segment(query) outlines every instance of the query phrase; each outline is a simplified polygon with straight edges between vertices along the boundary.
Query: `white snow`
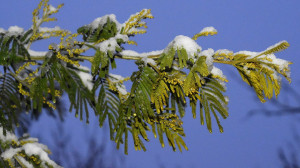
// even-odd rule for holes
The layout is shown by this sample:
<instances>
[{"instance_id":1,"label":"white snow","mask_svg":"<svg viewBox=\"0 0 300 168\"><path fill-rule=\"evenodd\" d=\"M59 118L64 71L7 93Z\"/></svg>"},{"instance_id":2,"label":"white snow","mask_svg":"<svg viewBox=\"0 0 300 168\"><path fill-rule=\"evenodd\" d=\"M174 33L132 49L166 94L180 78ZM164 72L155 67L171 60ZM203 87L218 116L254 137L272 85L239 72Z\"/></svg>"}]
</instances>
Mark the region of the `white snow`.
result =
<instances>
[{"instance_id":1,"label":"white snow","mask_svg":"<svg viewBox=\"0 0 300 168\"><path fill-rule=\"evenodd\" d=\"M120 47L117 42L117 39L121 39L126 42L127 40L128 42L128 36L126 35L117 34L115 37L112 37L107 40L104 41L100 43L95 45L95 47L99 48L101 51L105 52L109 51L114 52L116 47Z\"/></svg>"},{"instance_id":2,"label":"white snow","mask_svg":"<svg viewBox=\"0 0 300 168\"><path fill-rule=\"evenodd\" d=\"M155 66L157 65L155 61L154 60L150 58L145 57L141 59L143 60L145 65L147 65L147 63L149 63Z\"/></svg>"},{"instance_id":3,"label":"white snow","mask_svg":"<svg viewBox=\"0 0 300 168\"><path fill-rule=\"evenodd\" d=\"M222 70L221 70L218 68L214 66L213 67L211 71L212 74L217 76L221 76L219 77L226 79L226 77L223 73Z\"/></svg>"},{"instance_id":4,"label":"white snow","mask_svg":"<svg viewBox=\"0 0 300 168\"><path fill-rule=\"evenodd\" d=\"M278 74L277 71L272 68L269 67L269 66L262 64L262 68L263 67L273 72L272 76L274 76L272 77L280 83L282 79L280 75L279 76L279 72Z\"/></svg>"},{"instance_id":5,"label":"white snow","mask_svg":"<svg viewBox=\"0 0 300 168\"><path fill-rule=\"evenodd\" d=\"M30 156L34 155L38 155L42 162L42 164L44 164L43 162L46 162L50 164L54 167L57 168L62 168L59 166L53 161L48 157L48 153L45 151L49 151L48 147L45 145L36 142L39 140L37 138L33 138L29 137L22 140L25 141L32 141L28 143L27 143L20 147L16 148L11 147L7 149L1 153L1 157L6 160L6 159L10 159L14 157L18 157L19 160L28 168L33 168L33 166L27 161L24 158L17 155L20 152L24 150L26 154L26 155ZM6 136L3 135L3 129L4 128L0 127L0 138L1 142L5 142L14 140L15 141L19 144L20 144L18 138L13 134L7 131Z\"/></svg>"},{"instance_id":6,"label":"white snow","mask_svg":"<svg viewBox=\"0 0 300 168\"><path fill-rule=\"evenodd\" d=\"M266 55L266 57L271 59L273 60L272 62L273 64L278 65L278 66L281 71L285 69L286 68L288 68L289 62L283 59L275 58L277 57L273 54L270 54Z\"/></svg>"},{"instance_id":7,"label":"white snow","mask_svg":"<svg viewBox=\"0 0 300 168\"><path fill-rule=\"evenodd\" d=\"M248 58L252 58L259 54L258 52L246 51L240 51L235 53L234 52L234 56L239 55L246 55L250 57Z\"/></svg>"},{"instance_id":8,"label":"white snow","mask_svg":"<svg viewBox=\"0 0 300 168\"><path fill-rule=\"evenodd\" d=\"M90 90L92 90L93 86L92 78L93 78L91 74L89 73L84 72L80 71L77 71L77 72L80 77L82 82L83 82L84 86L88 88ZM82 70L83 68L83 66L80 66Z\"/></svg>"},{"instance_id":9,"label":"white snow","mask_svg":"<svg viewBox=\"0 0 300 168\"><path fill-rule=\"evenodd\" d=\"M119 53L122 55L137 57L146 57L152 55L158 55L162 54L164 50L159 50L148 52L139 53L135 51L131 50L123 50L123 51Z\"/></svg>"},{"instance_id":10,"label":"white snow","mask_svg":"<svg viewBox=\"0 0 300 168\"><path fill-rule=\"evenodd\" d=\"M43 150L48 147L45 147L47 146L37 143L28 143L24 145L23 144L23 148L26 154L30 156L34 155L38 155L40 159L47 162L52 165L56 167L60 167L58 165L49 158L47 153Z\"/></svg>"},{"instance_id":11,"label":"white snow","mask_svg":"<svg viewBox=\"0 0 300 168\"><path fill-rule=\"evenodd\" d=\"M24 31L24 29L20 27L16 26L10 26L8 30L9 32L9 33L18 35L23 33Z\"/></svg>"},{"instance_id":12,"label":"white snow","mask_svg":"<svg viewBox=\"0 0 300 168\"><path fill-rule=\"evenodd\" d=\"M113 38L117 39L121 39L125 42L129 40L128 36L126 35L120 34L118 34L114 37Z\"/></svg>"},{"instance_id":13,"label":"white snow","mask_svg":"<svg viewBox=\"0 0 300 168\"><path fill-rule=\"evenodd\" d=\"M42 57L46 55L47 53L47 51L36 51L29 49L28 52L31 56L40 57Z\"/></svg>"},{"instance_id":14,"label":"white snow","mask_svg":"<svg viewBox=\"0 0 300 168\"><path fill-rule=\"evenodd\" d=\"M213 68L213 64L214 58L213 60L214 50L210 48L206 50L205 50L201 52L200 51L199 57L202 56L206 56L206 63L209 71L211 71Z\"/></svg>"},{"instance_id":15,"label":"white snow","mask_svg":"<svg viewBox=\"0 0 300 168\"><path fill-rule=\"evenodd\" d=\"M91 71L89 67L83 66L81 65L77 68L90 72Z\"/></svg>"},{"instance_id":16,"label":"white snow","mask_svg":"<svg viewBox=\"0 0 300 168\"><path fill-rule=\"evenodd\" d=\"M158 65L156 63L153 59L149 58L146 57L154 55L159 55L163 53L163 50L160 50L148 52L139 53L135 51L131 50L124 50L119 54L123 55L135 57L139 57L143 59L141 60L143 60L145 64L150 63L154 65Z\"/></svg>"},{"instance_id":17,"label":"white snow","mask_svg":"<svg viewBox=\"0 0 300 168\"><path fill-rule=\"evenodd\" d=\"M215 53L220 55L225 54L226 55L233 54L233 52L227 49L220 49L215 52Z\"/></svg>"},{"instance_id":18,"label":"white snow","mask_svg":"<svg viewBox=\"0 0 300 168\"><path fill-rule=\"evenodd\" d=\"M6 33L6 30L2 28L0 28L0 33Z\"/></svg>"},{"instance_id":19,"label":"white snow","mask_svg":"<svg viewBox=\"0 0 300 168\"><path fill-rule=\"evenodd\" d=\"M39 27L39 31L43 32L47 32L56 31L63 30L58 26L53 27L55 28L43 27Z\"/></svg>"},{"instance_id":20,"label":"white snow","mask_svg":"<svg viewBox=\"0 0 300 168\"><path fill-rule=\"evenodd\" d=\"M228 96L224 96L226 104L227 103L229 102L229 97Z\"/></svg>"},{"instance_id":21,"label":"white snow","mask_svg":"<svg viewBox=\"0 0 300 168\"><path fill-rule=\"evenodd\" d=\"M221 70L218 68L214 66L213 67L211 71L212 74L220 77L226 80L227 79L225 75L223 74L222 70ZM226 83L222 80L218 80L221 85L226 89ZM225 100L227 103L228 101L227 99L227 102L225 98Z\"/></svg>"},{"instance_id":22,"label":"white snow","mask_svg":"<svg viewBox=\"0 0 300 168\"><path fill-rule=\"evenodd\" d=\"M140 57L140 53L137 52L132 50L124 50L119 53L122 55L131 56L136 57Z\"/></svg>"},{"instance_id":23,"label":"white snow","mask_svg":"<svg viewBox=\"0 0 300 168\"><path fill-rule=\"evenodd\" d=\"M194 41L194 40L189 37L181 35L178 36L176 36L174 40L170 42L166 48L165 48L163 52L166 53L172 48L176 50L178 49L176 48L180 49L184 48L187 52L189 60L190 58L194 58L197 53L203 49Z\"/></svg>"},{"instance_id":24,"label":"white snow","mask_svg":"<svg viewBox=\"0 0 300 168\"><path fill-rule=\"evenodd\" d=\"M38 142L38 138L29 137L27 138L22 140L25 141ZM25 135L27 134L23 134L23 137L28 136L29 136L29 134Z\"/></svg>"},{"instance_id":25,"label":"white snow","mask_svg":"<svg viewBox=\"0 0 300 168\"><path fill-rule=\"evenodd\" d=\"M0 127L0 140L4 142L6 141L10 141L14 140L17 141L18 139L14 134L8 131L6 131L6 136L4 136L3 131L3 127Z\"/></svg>"},{"instance_id":26,"label":"white snow","mask_svg":"<svg viewBox=\"0 0 300 168\"><path fill-rule=\"evenodd\" d=\"M99 27L99 26L101 27L106 23L108 18L111 19L109 20L115 22L118 30L120 30L122 26L121 25L116 19L116 16L113 14L108 14L110 15L106 15L101 17L96 18L93 22L88 25L89 26L93 29L95 29Z\"/></svg>"},{"instance_id":27,"label":"white snow","mask_svg":"<svg viewBox=\"0 0 300 168\"><path fill-rule=\"evenodd\" d=\"M260 57L266 57L272 60L272 62L270 63L272 63L278 66L280 71L284 70L285 69L289 69L288 64L289 66L289 62L283 59L275 58L277 57L273 54L269 54L265 55L261 55L258 57L262 58ZM234 53L234 56L242 54L243 55L247 55L249 59L253 58L261 53L257 52L245 51L240 51L236 53ZM276 72L272 69L274 71L274 76L276 79L280 79L280 76L277 74L275 74ZM274 47L274 46L278 45L283 42L285 42L283 41L281 42L280 42L271 47L270 46L267 50ZM268 62L269 64L269 61L265 60L261 60L264 62ZM287 72L287 75L290 76L290 73Z\"/></svg>"},{"instance_id":28,"label":"white snow","mask_svg":"<svg viewBox=\"0 0 300 168\"><path fill-rule=\"evenodd\" d=\"M54 6L50 5L49 6L49 12L55 12L57 10Z\"/></svg>"},{"instance_id":29,"label":"white snow","mask_svg":"<svg viewBox=\"0 0 300 168\"><path fill-rule=\"evenodd\" d=\"M15 148L17 149L11 148L7 149L9 150L4 151L1 155L1 157L5 159L6 161L6 159L10 159L16 154L22 150L21 148Z\"/></svg>"},{"instance_id":30,"label":"white snow","mask_svg":"<svg viewBox=\"0 0 300 168\"><path fill-rule=\"evenodd\" d=\"M112 82L116 82L116 87L119 92L124 95L128 94L127 93L127 92L126 88L124 84L119 83L119 81L124 80L125 78L119 75L109 73L109 78Z\"/></svg>"},{"instance_id":31,"label":"white snow","mask_svg":"<svg viewBox=\"0 0 300 168\"><path fill-rule=\"evenodd\" d=\"M125 85L118 85L116 86L118 90L122 95L126 95L127 93L127 91Z\"/></svg>"},{"instance_id":32,"label":"white snow","mask_svg":"<svg viewBox=\"0 0 300 168\"><path fill-rule=\"evenodd\" d=\"M278 46L282 44L283 43L289 43L285 40L284 40L282 41L281 41L267 48L267 49L264 51L269 50Z\"/></svg>"},{"instance_id":33,"label":"white snow","mask_svg":"<svg viewBox=\"0 0 300 168\"><path fill-rule=\"evenodd\" d=\"M22 157L21 156L17 156L17 157L26 167L27 168L34 168L32 164L27 161Z\"/></svg>"},{"instance_id":34,"label":"white snow","mask_svg":"<svg viewBox=\"0 0 300 168\"><path fill-rule=\"evenodd\" d=\"M113 82L117 82L121 80L122 80L126 79L120 75L109 73L110 80Z\"/></svg>"},{"instance_id":35,"label":"white snow","mask_svg":"<svg viewBox=\"0 0 300 168\"><path fill-rule=\"evenodd\" d=\"M217 30L213 27L206 27L202 29L199 33L212 32L218 33L217 32Z\"/></svg>"}]
</instances>

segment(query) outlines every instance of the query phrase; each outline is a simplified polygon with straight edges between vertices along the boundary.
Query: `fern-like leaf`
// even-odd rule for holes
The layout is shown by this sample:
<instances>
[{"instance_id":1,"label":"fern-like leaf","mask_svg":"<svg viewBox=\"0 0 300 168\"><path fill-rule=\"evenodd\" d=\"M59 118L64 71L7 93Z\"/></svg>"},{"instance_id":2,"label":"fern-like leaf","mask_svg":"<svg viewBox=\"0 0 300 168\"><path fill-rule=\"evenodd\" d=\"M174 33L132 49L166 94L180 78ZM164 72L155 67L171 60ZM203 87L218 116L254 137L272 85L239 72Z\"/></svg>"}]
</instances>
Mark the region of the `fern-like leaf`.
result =
<instances>
[{"instance_id":1,"label":"fern-like leaf","mask_svg":"<svg viewBox=\"0 0 300 168\"><path fill-rule=\"evenodd\" d=\"M18 35L6 33L7 34L0 34L0 65L10 65L11 63L15 63L19 62L23 60L27 57L27 59L30 59L30 56L27 50L21 40L22 38L26 37L26 32L24 36L20 34L21 35Z\"/></svg>"},{"instance_id":2,"label":"fern-like leaf","mask_svg":"<svg viewBox=\"0 0 300 168\"><path fill-rule=\"evenodd\" d=\"M18 90L18 85L15 80L13 76L12 76L8 73L3 74L5 75L0 74L0 123L0 127L3 127L5 131L6 130L12 131L14 125L18 125L18 118L20 111L22 108Z\"/></svg>"},{"instance_id":3,"label":"fern-like leaf","mask_svg":"<svg viewBox=\"0 0 300 168\"><path fill-rule=\"evenodd\" d=\"M206 79L205 77L205 84L201 86L200 93L200 98L201 96L200 103L200 120L202 125L204 124L204 120L203 113L204 111L206 124L209 131L210 132L212 132L211 118L211 114L212 112L214 116L219 127L220 132L223 132L223 128L220 123L218 116L216 115L216 111L218 111L221 116L225 119L228 117L227 104L226 98L225 97L222 92L225 92L225 88L220 82L218 79L211 78L207 77Z\"/></svg>"}]
</instances>

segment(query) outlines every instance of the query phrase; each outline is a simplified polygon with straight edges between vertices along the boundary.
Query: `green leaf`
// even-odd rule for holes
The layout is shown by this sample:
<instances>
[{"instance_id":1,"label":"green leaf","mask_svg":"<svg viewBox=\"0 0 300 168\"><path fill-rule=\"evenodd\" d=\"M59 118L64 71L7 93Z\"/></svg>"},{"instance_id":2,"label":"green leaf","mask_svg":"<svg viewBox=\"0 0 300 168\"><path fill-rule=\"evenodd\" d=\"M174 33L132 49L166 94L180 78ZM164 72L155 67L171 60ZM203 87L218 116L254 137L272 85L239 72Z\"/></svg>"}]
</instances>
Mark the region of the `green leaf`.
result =
<instances>
[{"instance_id":1,"label":"green leaf","mask_svg":"<svg viewBox=\"0 0 300 168\"><path fill-rule=\"evenodd\" d=\"M102 25L103 24L99 24L97 28L95 29L88 25L78 28L77 31L79 34L83 35L83 40L92 43L94 43L104 39L105 40L115 36L117 34L117 30L116 23L110 20L110 19L108 16L106 23Z\"/></svg>"},{"instance_id":2,"label":"green leaf","mask_svg":"<svg viewBox=\"0 0 300 168\"><path fill-rule=\"evenodd\" d=\"M204 123L203 111L204 109L205 118L207 127L210 133L211 131L212 133L211 116L210 112L212 112L216 120L219 127L220 132L223 132L223 128L220 123L219 119L216 113L214 112L217 110L221 116L225 119L228 117L227 104L226 100L224 95L221 93L225 91L225 87L221 85L219 80L217 79L206 77L205 79L206 81L204 85L200 88L200 98L201 96L200 103L200 119L202 126Z\"/></svg>"}]
</instances>

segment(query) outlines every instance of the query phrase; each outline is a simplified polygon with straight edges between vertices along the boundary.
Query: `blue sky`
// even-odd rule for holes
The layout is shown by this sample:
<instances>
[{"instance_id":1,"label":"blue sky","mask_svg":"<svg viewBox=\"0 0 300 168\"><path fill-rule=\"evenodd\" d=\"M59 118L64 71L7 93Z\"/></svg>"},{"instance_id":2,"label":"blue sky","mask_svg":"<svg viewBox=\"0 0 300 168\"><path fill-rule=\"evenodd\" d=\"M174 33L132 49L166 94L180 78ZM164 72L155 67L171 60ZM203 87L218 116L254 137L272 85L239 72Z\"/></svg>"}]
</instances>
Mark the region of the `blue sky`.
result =
<instances>
[{"instance_id":1,"label":"blue sky","mask_svg":"<svg viewBox=\"0 0 300 168\"><path fill-rule=\"evenodd\" d=\"M148 32L135 38L139 46L127 46L127 49L132 49L141 52L163 49L178 35L192 36L203 28L209 26L213 26L219 31L216 36L202 38L197 41L202 48L225 49L233 50L235 52L242 50L261 51L282 40L287 40L291 46L285 51L276 54L277 57L291 61L292 82L291 86L299 92L300 76L300 56L299 52L300 44L300 0L294 0L204 0L192 0L188 1L170 0L143 0L92 0L88 1L78 0L60 1L66 4L57 15L58 21L54 24L46 25L51 26L57 25L75 32L77 28L92 21L96 18L111 13L115 14L120 22L124 22L130 15L139 11L144 8L151 8L155 19L148 20ZM261 104L251 89L237 77L237 72L232 68L227 66L215 65L221 68L229 80L226 95L230 97L229 108L229 117L221 122L224 128L224 133L219 133L214 123L214 131L211 135L205 127L200 125L199 118L193 120L188 107L184 121L184 126L187 137L185 139L190 151L174 152L169 147L161 148L159 143L154 138L146 144L147 152L135 151L132 144L128 156L125 156L126 164L131 167L157 167L161 163L167 167L203 167L207 168L230 167L256 168L269 167L281 167L277 155L277 148L286 144L292 136L291 126L299 127L298 120L290 116L270 118L260 115L247 119L248 110L259 108L272 108L270 103ZM10 26L17 25L26 29L31 26L31 12L36 6L38 2L29 0L14 0L2 1L0 8L0 27L6 29ZM71 118L66 121L66 127L78 130L73 131L76 141L82 137L84 131L83 127L92 127L97 124L86 126L75 119L71 113ZM137 69L132 61L119 61L118 70L114 72L128 77L131 72ZM43 116L42 121L36 123L39 129L32 129L34 135L42 128L45 133L54 129L55 121ZM45 50L49 42L38 45L32 47L38 50ZM290 105L299 105L299 100L288 99ZM282 100L289 96L283 92L278 97ZM57 5L59 1L50 1L51 4ZM98 134L102 134L100 128Z\"/></svg>"}]
</instances>

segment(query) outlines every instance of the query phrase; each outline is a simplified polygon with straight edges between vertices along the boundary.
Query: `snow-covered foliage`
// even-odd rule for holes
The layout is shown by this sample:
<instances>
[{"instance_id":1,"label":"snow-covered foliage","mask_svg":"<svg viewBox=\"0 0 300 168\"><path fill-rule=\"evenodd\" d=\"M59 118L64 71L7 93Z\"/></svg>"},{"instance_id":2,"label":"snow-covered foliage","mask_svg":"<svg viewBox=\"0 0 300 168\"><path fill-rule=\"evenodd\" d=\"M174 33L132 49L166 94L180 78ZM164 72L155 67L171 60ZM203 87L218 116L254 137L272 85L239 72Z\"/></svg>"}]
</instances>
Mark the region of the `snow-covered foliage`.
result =
<instances>
[{"instance_id":1,"label":"snow-covered foliage","mask_svg":"<svg viewBox=\"0 0 300 168\"><path fill-rule=\"evenodd\" d=\"M29 49L28 52L31 56L40 57L42 57L46 55L48 51L37 51Z\"/></svg>"},{"instance_id":2,"label":"snow-covered foliage","mask_svg":"<svg viewBox=\"0 0 300 168\"><path fill-rule=\"evenodd\" d=\"M63 30L58 26L53 27L55 28L44 27L40 27L37 29L41 32L50 32Z\"/></svg>"},{"instance_id":3,"label":"snow-covered foliage","mask_svg":"<svg viewBox=\"0 0 300 168\"><path fill-rule=\"evenodd\" d=\"M91 71L89 70L91 69L85 66L80 65L78 68L80 69L77 72L77 73L80 77L85 87L86 87L90 90L92 90L93 86L93 81L92 77L93 78L91 74L90 73ZM85 71L82 71L83 70Z\"/></svg>"},{"instance_id":4,"label":"snow-covered foliage","mask_svg":"<svg viewBox=\"0 0 300 168\"><path fill-rule=\"evenodd\" d=\"M206 58L206 65L208 66L208 70L211 71L213 67L213 63L214 59L213 56L214 54L214 50L210 48L206 50L205 50L201 52L200 52L199 56L205 56Z\"/></svg>"},{"instance_id":5,"label":"snow-covered foliage","mask_svg":"<svg viewBox=\"0 0 300 168\"><path fill-rule=\"evenodd\" d=\"M102 28L107 22L107 19L111 19L109 20L115 23L116 23L118 31L119 30L121 30L121 26L122 26L117 20L115 15L113 14L108 14L110 15L106 15L101 17L96 18L93 22L87 25L88 26L92 28L94 30L100 27Z\"/></svg>"},{"instance_id":6,"label":"snow-covered foliage","mask_svg":"<svg viewBox=\"0 0 300 168\"><path fill-rule=\"evenodd\" d=\"M24 29L18 26L12 26L8 28L8 31L9 33L18 35L23 33L24 31Z\"/></svg>"},{"instance_id":7,"label":"snow-covered foliage","mask_svg":"<svg viewBox=\"0 0 300 168\"><path fill-rule=\"evenodd\" d=\"M203 28L200 32L194 35L192 39L197 40L199 37L204 36L213 35L217 34L217 31L214 27L210 26L212 27L207 27Z\"/></svg>"},{"instance_id":8,"label":"snow-covered foliage","mask_svg":"<svg viewBox=\"0 0 300 168\"><path fill-rule=\"evenodd\" d=\"M123 81L124 81L127 79L119 75L109 73L111 74L107 75L109 76L109 80L113 83L114 83L117 90L123 95L127 95L128 93L124 84L123 85Z\"/></svg>"},{"instance_id":9,"label":"snow-covered foliage","mask_svg":"<svg viewBox=\"0 0 300 168\"><path fill-rule=\"evenodd\" d=\"M117 34L116 36L112 37L107 40L96 45L94 46L97 48L102 51L106 53L106 52L110 51L111 52L115 52L116 50L116 48L121 48L117 41L118 40L120 39L124 41L125 42L129 41L128 40L128 36L127 35Z\"/></svg>"},{"instance_id":10,"label":"snow-covered foliage","mask_svg":"<svg viewBox=\"0 0 300 168\"><path fill-rule=\"evenodd\" d=\"M119 53L122 55L126 55L134 57L141 57L143 58L155 55L161 55L163 52L163 50L159 50L148 52L139 53L135 51L131 50L123 50L123 51Z\"/></svg>"},{"instance_id":11,"label":"snow-covered foliage","mask_svg":"<svg viewBox=\"0 0 300 168\"><path fill-rule=\"evenodd\" d=\"M62 166L57 165L54 161L49 158L48 154L50 154L48 147L42 144L38 143L38 139L36 138L30 138L28 134L27 136L26 134L22 137L18 139L14 134L10 132L6 132L6 135L4 134L3 129L4 128L0 127L0 142L2 150L1 156L1 160L3 159L8 166L13 167L22 167L26 166L26 168L43 167L47 168L48 167L59 168Z\"/></svg>"},{"instance_id":12,"label":"snow-covered foliage","mask_svg":"<svg viewBox=\"0 0 300 168\"><path fill-rule=\"evenodd\" d=\"M200 34L203 33L215 33L216 35L217 31L214 27L207 27L203 28L200 32Z\"/></svg>"},{"instance_id":13,"label":"snow-covered foliage","mask_svg":"<svg viewBox=\"0 0 300 168\"><path fill-rule=\"evenodd\" d=\"M182 48L186 50L188 57L189 60L190 58L194 59L196 54L202 50L202 49L194 40L189 37L181 35L177 36L176 36L173 41L172 40L164 50L164 54L165 53L169 52L171 48L176 50L178 49L182 49Z\"/></svg>"},{"instance_id":14,"label":"snow-covered foliage","mask_svg":"<svg viewBox=\"0 0 300 168\"><path fill-rule=\"evenodd\" d=\"M0 29L0 33L6 33L5 29L1 28Z\"/></svg>"},{"instance_id":15,"label":"snow-covered foliage","mask_svg":"<svg viewBox=\"0 0 300 168\"><path fill-rule=\"evenodd\" d=\"M194 118L196 117L198 104L200 104L200 119L202 126L205 122L208 129L212 133L212 117L216 120L220 132L224 132L219 117L228 118L228 98L223 94L226 90L225 82L228 82L221 69L215 67L217 63L230 65L236 68L245 82L254 89L259 99L263 102L279 94L280 90L281 75L290 81L290 62L275 57L274 53L286 49L289 45L286 41L282 41L261 52L241 51L235 53L226 49L219 50L203 49L196 41L198 37L218 34L214 27L206 27L191 38L184 35L176 36L163 50L141 53L130 50L125 50L126 44L137 44L132 38L137 35L146 33L147 26L145 19L153 18L150 9L144 9L130 16L128 20L123 23L119 23L113 14L97 18L92 22L77 29L77 33L72 33L57 26L53 28L41 27L44 22L54 21L57 19L49 16L58 12L62 5L55 7L48 4L48 0L42 0L33 12L33 24L28 30L12 25L8 30L0 29L0 42L1 51L0 66L11 71L0 76L0 114L0 129L0 133L13 128L18 121L15 117L19 111L41 111L45 108L56 110L56 101L64 93L68 94L71 112L75 108L75 116L83 120L83 113L86 113L85 122L89 123L90 108L99 118L100 127L108 120L111 140L117 143L117 147L124 143L125 154L128 150L128 135L132 134L135 150L146 150L142 140L149 141L148 134L151 130L163 146L166 137L173 150L187 148L182 138L184 134L181 120L185 114L185 108L189 103ZM29 167L39 165L57 165L49 159L47 147L38 143L37 139L29 139L24 136L21 140L7 131L6 135L0 135L1 140L4 144L5 150L0 156L9 163ZM112 74L111 70L118 67L115 59L136 60L137 70L125 78L117 74ZM31 44L52 37L59 37L61 41L57 44L50 44L47 51L42 52L31 50ZM124 82L131 79L132 85L130 91L126 90ZM83 61L87 61L91 64L91 68L82 66Z\"/></svg>"}]
</instances>

